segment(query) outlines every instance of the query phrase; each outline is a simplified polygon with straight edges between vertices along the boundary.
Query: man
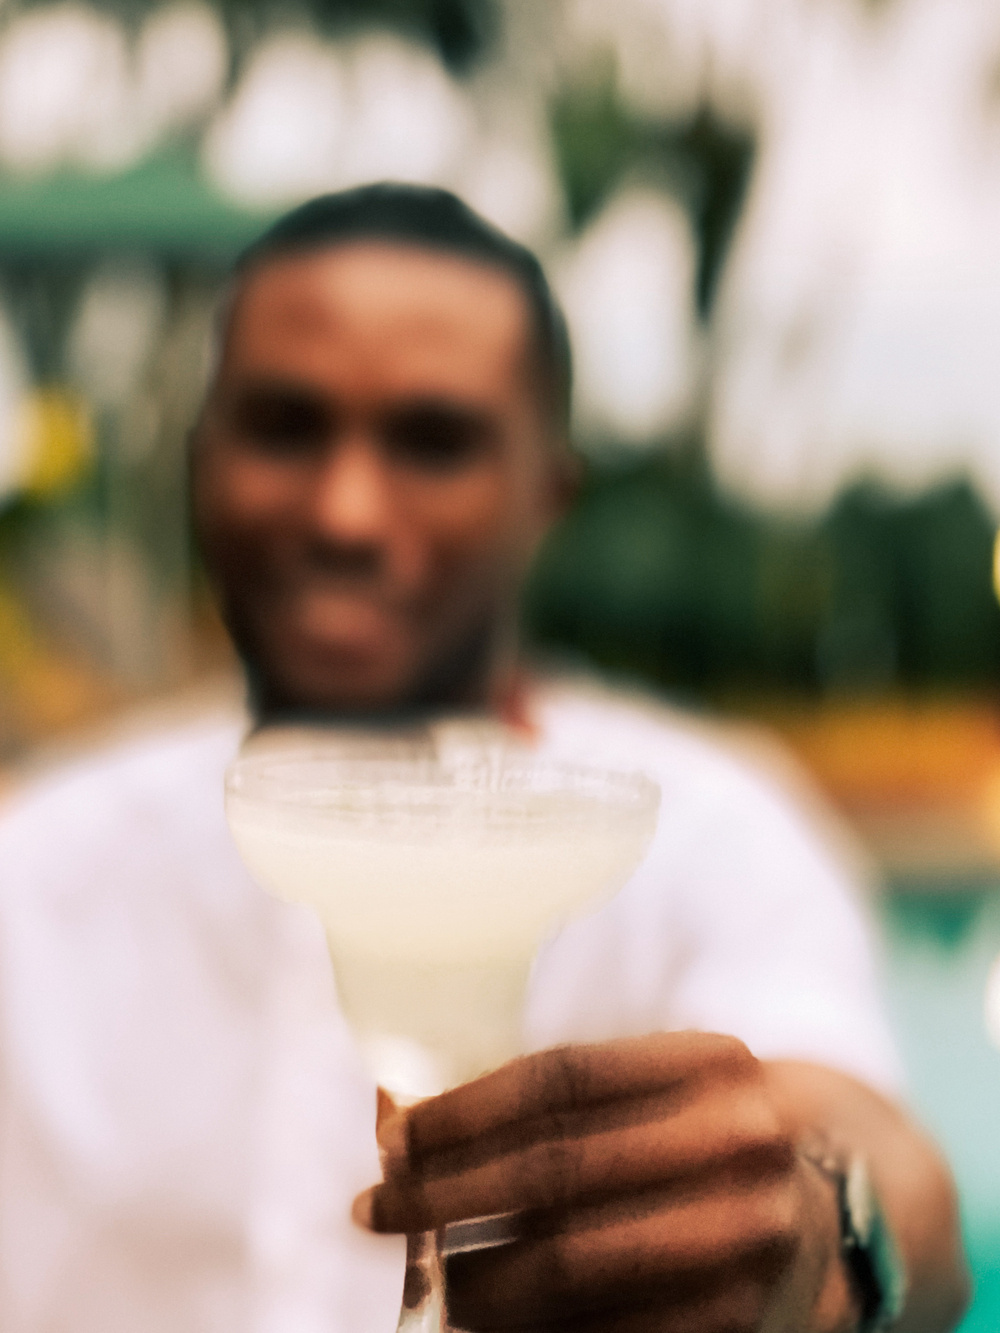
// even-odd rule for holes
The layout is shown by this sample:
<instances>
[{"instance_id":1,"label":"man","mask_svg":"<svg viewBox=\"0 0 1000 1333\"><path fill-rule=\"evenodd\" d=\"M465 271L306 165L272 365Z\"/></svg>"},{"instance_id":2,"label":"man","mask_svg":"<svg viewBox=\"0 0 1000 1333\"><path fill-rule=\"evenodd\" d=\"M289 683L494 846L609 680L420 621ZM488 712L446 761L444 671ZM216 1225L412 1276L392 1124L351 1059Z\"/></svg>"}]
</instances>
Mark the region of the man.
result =
<instances>
[{"instance_id":1,"label":"man","mask_svg":"<svg viewBox=\"0 0 1000 1333\"><path fill-rule=\"evenodd\" d=\"M869 1331L896 1317L908 1333L940 1333L954 1325L967 1291L951 1183L936 1153L894 1102L896 1067L878 1012L867 942L843 875L770 785L667 710L569 681L533 679L516 657L516 593L539 540L567 500L569 359L561 322L536 262L444 193L384 185L316 201L282 220L241 262L227 307L217 368L192 447L195 526L230 626L247 665L257 722L499 712L549 754L635 763L656 772L664 794L660 827L644 866L611 904L563 932L538 962L527 1018L528 1057L407 1112L384 1105L380 1127L384 1181L375 1187L374 1099L335 1007L320 931L306 913L265 900L239 866L221 818L221 773L239 738L233 725L200 726L125 746L25 793L0 830L0 994L3 1014L4 1106L0 1200L0 1322L7 1333L45 1329L390 1330L403 1278L400 1242L377 1237L507 1213L511 1243L453 1256L448 1269L451 1318L458 1328L800 1333ZM886 1225L867 1228L862 1214L878 1196Z\"/></svg>"}]
</instances>

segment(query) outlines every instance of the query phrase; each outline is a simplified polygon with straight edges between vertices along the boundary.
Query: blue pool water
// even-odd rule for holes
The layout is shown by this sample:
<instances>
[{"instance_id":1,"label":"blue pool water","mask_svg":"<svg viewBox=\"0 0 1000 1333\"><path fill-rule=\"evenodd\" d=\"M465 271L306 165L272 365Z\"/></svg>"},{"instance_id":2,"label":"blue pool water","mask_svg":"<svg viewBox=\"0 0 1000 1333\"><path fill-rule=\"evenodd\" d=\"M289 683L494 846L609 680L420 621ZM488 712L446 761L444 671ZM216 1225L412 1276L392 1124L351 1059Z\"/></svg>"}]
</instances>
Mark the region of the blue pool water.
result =
<instances>
[{"instance_id":1,"label":"blue pool water","mask_svg":"<svg viewBox=\"0 0 1000 1333\"><path fill-rule=\"evenodd\" d=\"M1000 1051L989 1042L983 1020L983 996L990 967L1000 953L1000 887L1000 883L929 886L898 885L878 906L884 933L889 1006L910 1080L911 1100L917 1112L947 1152L959 1183L966 1237L976 1285L974 1304L961 1327L962 1333L998 1333L1000 1329Z\"/></svg>"}]
</instances>

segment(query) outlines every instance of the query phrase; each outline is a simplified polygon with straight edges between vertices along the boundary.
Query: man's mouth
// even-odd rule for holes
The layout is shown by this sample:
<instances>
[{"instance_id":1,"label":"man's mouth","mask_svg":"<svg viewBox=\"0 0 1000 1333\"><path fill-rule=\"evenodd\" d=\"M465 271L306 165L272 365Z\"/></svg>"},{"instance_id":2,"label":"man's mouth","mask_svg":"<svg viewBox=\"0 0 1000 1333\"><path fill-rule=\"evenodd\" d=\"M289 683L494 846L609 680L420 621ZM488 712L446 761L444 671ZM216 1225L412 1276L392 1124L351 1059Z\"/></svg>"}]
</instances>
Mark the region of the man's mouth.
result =
<instances>
[{"instance_id":1,"label":"man's mouth","mask_svg":"<svg viewBox=\"0 0 1000 1333\"><path fill-rule=\"evenodd\" d=\"M400 636L403 629L403 614L401 609L377 594L365 591L325 587L310 587L300 591L292 605L292 620L304 640L321 650L355 656L377 655Z\"/></svg>"}]
</instances>

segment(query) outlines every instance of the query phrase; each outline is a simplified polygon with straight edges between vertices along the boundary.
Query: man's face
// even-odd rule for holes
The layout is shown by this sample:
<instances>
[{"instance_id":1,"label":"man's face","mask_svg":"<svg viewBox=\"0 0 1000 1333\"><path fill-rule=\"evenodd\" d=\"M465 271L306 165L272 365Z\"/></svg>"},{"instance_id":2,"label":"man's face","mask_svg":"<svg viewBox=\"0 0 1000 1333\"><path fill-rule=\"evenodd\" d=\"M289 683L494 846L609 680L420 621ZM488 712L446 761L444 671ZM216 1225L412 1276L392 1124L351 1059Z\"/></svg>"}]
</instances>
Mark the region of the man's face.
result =
<instances>
[{"instance_id":1,"label":"man's face","mask_svg":"<svg viewBox=\"0 0 1000 1333\"><path fill-rule=\"evenodd\" d=\"M389 709L416 701L483 695L499 641L512 624L518 588L538 541L558 507L562 461L548 435L530 365L527 303L514 282L502 272L457 256L387 243L359 242L267 261L247 278L237 296L219 371L196 439L193 478L195 520L202 547L239 648L259 673L263 696L274 707L342 711Z\"/></svg>"}]
</instances>

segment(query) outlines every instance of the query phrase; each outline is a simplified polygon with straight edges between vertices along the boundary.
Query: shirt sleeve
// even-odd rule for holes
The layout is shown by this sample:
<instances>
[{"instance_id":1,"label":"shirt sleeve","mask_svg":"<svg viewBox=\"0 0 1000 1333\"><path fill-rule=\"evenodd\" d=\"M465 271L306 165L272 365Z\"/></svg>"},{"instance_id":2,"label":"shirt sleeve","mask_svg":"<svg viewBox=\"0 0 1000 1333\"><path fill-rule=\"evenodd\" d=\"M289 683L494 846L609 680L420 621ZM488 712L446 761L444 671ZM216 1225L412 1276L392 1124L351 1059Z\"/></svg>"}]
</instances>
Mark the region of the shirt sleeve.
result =
<instances>
[{"instance_id":1,"label":"shirt sleeve","mask_svg":"<svg viewBox=\"0 0 1000 1333\"><path fill-rule=\"evenodd\" d=\"M644 860L626 886L601 909L570 923L541 952L533 974L525 1027L527 1045L534 1050L564 1042L592 1042L662 1030L694 1029L737 1036L761 1059L801 1059L837 1069L892 1097L900 1093L903 1081L881 994L876 935L867 916L863 877L803 800L757 759L734 750L724 735L650 709L567 708L559 718L558 750L578 760L642 768L658 778L662 797L657 832Z\"/></svg>"},{"instance_id":2,"label":"shirt sleeve","mask_svg":"<svg viewBox=\"0 0 1000 1333\"><path fill-rule=\"evenodd\" d=\"M900 1093L903 1073L884 1012L875 939L862 899L862 890L808 817L776 784L737 763L707 785L684 851L672 868L677 921L687 945L674 976L670 1001L672 1025L729 1033L742 1039L759 1058L803 1059L836 1068L891 1096Z\"/></svg>"}]
</instances>

